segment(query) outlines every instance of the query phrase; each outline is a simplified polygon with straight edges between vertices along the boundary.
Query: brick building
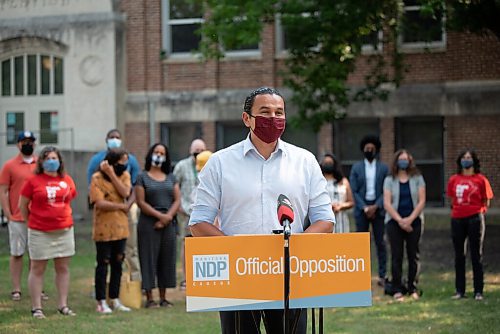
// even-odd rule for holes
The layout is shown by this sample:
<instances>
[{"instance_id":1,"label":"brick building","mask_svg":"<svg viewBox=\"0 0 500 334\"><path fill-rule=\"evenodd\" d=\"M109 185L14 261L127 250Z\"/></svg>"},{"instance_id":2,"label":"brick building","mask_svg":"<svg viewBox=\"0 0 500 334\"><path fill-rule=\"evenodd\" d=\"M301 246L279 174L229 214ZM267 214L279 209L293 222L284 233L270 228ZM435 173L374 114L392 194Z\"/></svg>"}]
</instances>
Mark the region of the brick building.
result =
<instances>
[{"instance_id":1,"label":"brick building","mask_svg":"<svg viewBox=\"0 0 500 334\"><path fill-rule=\"evenodd\" d=\"M455 160L461 148L472 147L477 150L482 164L482 170L490 179L495 193L500 194L500 171L494 162L500 151L497 144L500 124L500 42L496 37L441 31L430 44L418 41L418 34L402 37L401 46L409 70L401 87L392 92L388 102L358 103L351 105L344 120L325 125L318 134L287 128L284 139L310 150L319 157L326 152L336 152L348 171L352 163L362 157L357 144L365 133L378 133L383 141L382 158L387 163L396 149L404 147L413 153L427 181L429 205L444 206L444 189L447 179L455 170ZM279 21L265 26L260 44L244 50L228 51L224 60L200 62L189 50L197 45L197 38L190 34L200 22L202 14L192 7L182 12L167 0L148 0L140 2L128 0L121 3L121 9L126 13L127 83L128 90L124 121L128 147L142 156L149 144L138 132L167 143L175 160L186 156L191 138L201 136L213 151L242 139L247 131L241 122L242 102L251 89L266 85L280 88L286 95L290 94L282 85L278 70L283 67L286 47ZM361 58L359 68L351 77L350 81L353 85L361 83L364 73ZM288 103L286 112L293 115L294 107ZM407 14L416 8L406 7ZM494 201L493 206L499 206L500 201Z\"/></svg>"},{"instance_id":2,"label":"brick building","mask_svg":"<svg viewBox=\"0 0 500 334\"><path fill-rule=\"evenodd\" d=\"M92 153L104 147L104 134L115 126L124 131L126 147L138 156L140 162L151 142L164 141L170 149L173 161L187 156L190 141L197 137L204 138L210 150L218 150L242 139L248 132L241 120L243 100L250 90L263 85L278 87L287 98L292 94L283 87L279 73L287 56L285 34L278 20L266 26L259 44L236 50L227 50L225 59L201 62L190 50L197 47L200 38L193 33L202 21L203 14L197 6L184 6L181 0L38 0L0 1L0 164L16 153L14 133L27 127L40 133L39 147L52 143L63 149L81 193L75 210L85 212L85 165ZM467 146L476 148L481 160L482 170L490 179L495 193L500 197L500 171L494 161L500 154L497 144L500 124L500 41L495 37L438 30L431 42L420 42L418 30L407 29L399 42L408 70L402 86L392 92L387 102L357 103L349 106L346 119L325 125L318 134L288 127L283 139L310 150L318 157L327 152L336 152L348 171L353 162L362 158L357 143L367 133L379 133L383 144L381 158L388 163L395 149L405 147L413 153L428 185L428 205L445 206L443 192L446 181L455 169L455 160L459 150ZM365 71L363 56L348 82L354 85L360 84ZM416 6L406 6L404 12L419 23ZM287 103L287 115L293 115L296 111L292 103ZM388 52L388 48L382 44L379 52ZM494 200L493 205L499 207L500 201Z\"/></svg>"}]
</instances>

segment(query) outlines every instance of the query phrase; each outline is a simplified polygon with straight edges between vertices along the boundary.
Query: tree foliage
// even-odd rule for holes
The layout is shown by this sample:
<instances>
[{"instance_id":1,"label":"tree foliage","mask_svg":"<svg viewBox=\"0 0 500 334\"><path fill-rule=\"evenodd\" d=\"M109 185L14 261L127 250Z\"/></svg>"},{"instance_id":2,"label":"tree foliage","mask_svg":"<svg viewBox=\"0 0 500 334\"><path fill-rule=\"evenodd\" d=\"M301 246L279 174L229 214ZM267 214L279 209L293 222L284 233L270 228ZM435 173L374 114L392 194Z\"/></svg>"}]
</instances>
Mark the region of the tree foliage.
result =
<instances>
[{"instance_id":1,"label":"tree foliage","mask_svg":"<svg viewBox=\"0 0 500 334\"><path fill-rule=\"evenodd\" d=\"M344 116L346 108L352 101L370 101L374 99L386 99L389 93L384 87L397 87L403 78L404 70L401 54L398 49L397 37L401 27L403 4L400 0L205 0L205 11L207 15L200 31L203 37L200 49L205 57L212 58L224 57L224 50L236 49L241 46L259 43L265 25L279 20L285 32L288 56L285 61L286 69L282 74L285 85L293 91L293 102L298 108L298 116L292 121L296 124L310 124L314 130L318 130L322 124ZM367 43L372 44L376 52L372 52L363 58L368 67L363 85L355 87L347 84L349 77L356 69L363 47ZM412 0L411 3L422 4L422 10L433 16L438 10L442 13L445 7L444 0ZM460 0L455 2L463 4L467 2L499 2L495 0ZM462 7L455 5L453 13L459 14ZM384 50L377 50L380 44L384 45ZM381 42L376 36L383 36Z\"/></svg>"}]
</instances>

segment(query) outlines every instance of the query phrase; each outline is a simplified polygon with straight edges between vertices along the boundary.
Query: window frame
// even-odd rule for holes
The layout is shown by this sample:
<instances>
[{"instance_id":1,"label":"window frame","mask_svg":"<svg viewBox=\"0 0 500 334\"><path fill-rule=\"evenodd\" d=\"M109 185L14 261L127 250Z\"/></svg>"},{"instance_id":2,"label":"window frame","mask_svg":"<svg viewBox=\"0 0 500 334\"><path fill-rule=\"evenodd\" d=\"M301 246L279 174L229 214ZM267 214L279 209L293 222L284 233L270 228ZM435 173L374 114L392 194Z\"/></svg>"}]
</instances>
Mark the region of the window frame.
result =
<instances>
[{"instance_id":1,"label":"window frame","mask_svg":"<svg viewBox=\"0 0 500 334\"><path fill-rule=\"evenodd\" d=\"M444 51L446 47L447 42L446 25L446 19L445 12L443 12L441 20L441 40L437 41L430 41L408 42L404 42L404 38L403 33L399 34L398 39L398 44L401 48L401 52L408 52L426 50L440 51ZM403 16L409 11L420 11L422 5L403 5Z\"/></svg>"},{"instance_id":2,"label":"window frame","mask_svg":"<svg viewBox=\"0 0 500 334\"><path fill-rule=\"evenodd\" d=\"M10 70L10 90L9 95L3 95L3 66L0 66L0 98L15 98L38 97L59 97L64 95L64 83L65 73L63 56L50 53L42 52L31 53L29 52L11 54L1 59L0 60L0 65L5 61L10 60L9 68ZM49 79L48 77L49 88L48 93L42 93L42 84L41 65L42 57L46 57L48 57L52 65L51 69L49 71ZM15 59L21 58L22 56L23 80L22 94L16 94L16 84ZM35 56L35 94L30 94L28 91L30 80L28 69L28 60L30 56ZM61 93L55 93L55 65L56 59L62 60L62 65L61 69L62 73L61 78L62 82L61 85L62 89Z\"/></svg>"}]
</instances>

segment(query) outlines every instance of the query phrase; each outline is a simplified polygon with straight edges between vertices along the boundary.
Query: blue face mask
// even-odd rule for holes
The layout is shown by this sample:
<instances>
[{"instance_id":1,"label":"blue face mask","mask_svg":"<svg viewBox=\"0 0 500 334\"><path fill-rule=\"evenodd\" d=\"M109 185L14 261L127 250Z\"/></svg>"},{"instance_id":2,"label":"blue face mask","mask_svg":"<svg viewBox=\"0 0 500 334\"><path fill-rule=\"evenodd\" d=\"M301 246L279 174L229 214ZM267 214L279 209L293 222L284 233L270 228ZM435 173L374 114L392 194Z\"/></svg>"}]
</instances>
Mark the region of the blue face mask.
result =
<instances>
[{"instance_id":1,"label":"blue face mask","mask_svg":"<svg viewBox=\"0 0 500 334\"><path fill-rule=\"evenodd\" d=\"M111 138L107 139L107 145L109 149L112 149L121 147L121 145L122 141L120 139L116 138Z\"/></svg>"},{"instance_id":2,"label":"blue face mask","mask_svg":"<svg viewBox=\"0 0 500 334\"><path fill-rule=\"evenodd\" d=\"M409 161L404 159L400 159L402 160L398 160L397 163L398 168L402 170L406 170L409 166Z\"/></svg>"},{"instance_id":3,"label":"blue face mask","mask_svg":"<svg viewBox=\"0 0 500 334\"><path fill-rule=\"evenodd\" d=\"M59 160L52 159L48 159L43 162L43 169L48 172L57 172L60 166L60 164Z\"/></svg>"},{"instance_id":4,"label":"blue face mask","mask_svg":"<svg viewBox=\"0 0 500 334\"><path fill-rule=\"evenodd\" d=\"M467 169L472 167L474 163L473 160L461 160L461 165L463 169Z\"/></svg>"}]
</instances>

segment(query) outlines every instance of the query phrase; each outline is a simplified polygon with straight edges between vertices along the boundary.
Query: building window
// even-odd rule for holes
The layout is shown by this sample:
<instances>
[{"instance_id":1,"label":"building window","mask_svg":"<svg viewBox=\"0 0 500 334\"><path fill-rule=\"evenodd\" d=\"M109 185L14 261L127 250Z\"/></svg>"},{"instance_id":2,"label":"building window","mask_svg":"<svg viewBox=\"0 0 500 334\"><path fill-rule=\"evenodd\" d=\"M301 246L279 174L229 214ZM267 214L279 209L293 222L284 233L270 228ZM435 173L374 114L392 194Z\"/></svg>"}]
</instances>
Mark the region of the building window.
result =
<instances>
[{"instance_id":1,"label":"building window","mask_svg":"<svg viewBox=\"0 0 500 334\"><path fill-rule=\"evenodd\" d=\"M2 86L1 91L2 96L12 96L55 95L63 94L64 80L64 74L63 59L52 55L27 54L18 56L11 57L2 61L0 69L1 73L1 82Z\"/></svg>"},{"instance_id":2,"label":"building window","mask_svg":"<svg viewBox=\"0 0 500 334\"><path fill-rule=\"evenodd\" d=\"M246 138L249 131L247 127L240 121L228 121L224 122L218 122L216 126L216 151L230 146Z\"/></svg>"},{"instance_id":3,"label":"building window","mask_svg":"<svg viewBox=\"0 0 500 334\"><path fill-rule=\"evenodd\" d=\"M160 130L161 142L167 145L172 163L176 162L187 157L189 154L191 142L195 139L202 138L202 128L201 123L162 123L160 126Z\"/></svg>"},{"instance_id":4,"label":"building window","mask_svg":"<svg viewBox=\"0 0 500 334\"><path fill-rule=\"evenodd\" d=\"M192 56L192 51L198 49L201 38L196 32L200 27L203 21L203 5L201 1L177 0L162 0L163 20L163 47L169 56Z\"/></svg>"},{"instance_id":5,"label":"building window","mask_svg":"<svg viewBox=\"0 0 500 334\"><path fill-rule=\"evenodd\" d=\"M58 144L58 127L59 119L57 111L41 111L40 114L40 144Z\"/></svg>"},{"instance_id":6,"label":"building window","mask_svg":"<svg viewBox=\"0 0 500 334\"><path fill-rule=\"evenodd\" d=\"M440 117L407 117L403 118L397 118L395 121L396 128L395 135L395 149L406 148L413 156L418 167L422 173L426 183L426 192L427 206L442 206L444 202L444 190L443 127L443 119ZM422 129L426 129L424 135Z\"/></svg>"},{"instance_id":7,"label":"building window","mask_svg":"<svg viewBox=\"0 0 500 334\"><path fill-rule=\"evenodd\" d=\"M294 145L305 149L309 151L314 155L317 156L318 150L318 145L317 134L310 130L293 128L291 126L287 126L286 129L281 138L285 141Z\"/></svg>"},{"instance_id":8,"label":"building window","mask_svg":"<svg viewBox=\"0 0 500 334\"><path fill-rule=\"evenodd\" d=\"M446 42L446 36L444 26L444 17L442 12L436 12L435 16L426 15L421 12L421 7L418 0L404 0L404 11L402 21L402 32L400 38L400 42L404 48L420 48L424 47L428 48L439 47L444 47Z\"/></svg>"},{"instance_id":9,"label":"building window","mask_svg":"<svg viewBox=\"0 0 500 334\"><path fill-rule=\"evenodd\" d=\"M275 21L275 46L277 55L281 55L286 54L288 49L289 49L291 40L294 37L287 30L281 22L281 18L278 14ZM362 48L361 50L362 54L372 54L376 52L381 52L383 47L383 31L373 31L368 35L362 36ZM311 47L319 50L319 46ZM303 17L308 17L309 15L304 14Z\"/></svg>"},{"instance_id":10,"label":"building window","mask_svg":"<svg viewBox=\"0 0 500 334\"><path fill-rule=\"evenodd\" d=\"M359 146L363 137L367 135L379 135L379 120L375 118L368 119L349 119L339 120L334 122L334 152L342 164L342 169L346 177L349 177L351 168L354 163L364 158Z\"/></svg>"},{"instance_id":11,"label":"building window","mask_svg":"<svg viewBox=\"0 0 500 334\"><path fill-rule=\"evenodd\" d=\"M13 145L17 144L17 134L25 129L24 126L24 112L6 112L6 123L7 141L7 145Z\"/></svg>"}]
</instances>

